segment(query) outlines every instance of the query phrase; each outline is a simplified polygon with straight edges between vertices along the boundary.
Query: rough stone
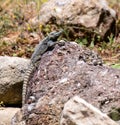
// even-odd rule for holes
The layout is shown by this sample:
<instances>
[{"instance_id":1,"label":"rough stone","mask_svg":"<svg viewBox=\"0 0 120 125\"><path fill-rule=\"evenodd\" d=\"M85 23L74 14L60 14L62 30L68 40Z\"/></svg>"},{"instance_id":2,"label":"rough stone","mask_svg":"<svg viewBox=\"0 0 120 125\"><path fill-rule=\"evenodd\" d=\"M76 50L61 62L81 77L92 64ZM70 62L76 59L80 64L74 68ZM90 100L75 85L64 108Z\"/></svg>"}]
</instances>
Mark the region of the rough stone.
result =
<instances>
[{"instance_id":1,"label":"rough stone","mask_svg":"<svg viewBox=\"0 0 120 125\"><path fill-rule=\"evenodd\" d=\"M107 2L104 0L86 0L88 1L82 0L49 0L49 1L45 3L42 7L40 11L40 16L35 18L32 22L37 23L38 21L41 25L45 26L47 24L51 24L63 26L68 29L65 32L68 32L68 30L72 33L69 34L73 34L71 36L79 37L83 37L84 35L87 39L88 35L91 38L98 36L104 39L105 40L107 40L108 36L112 33L113 34L115 34L115 29L116 16L116 12L108 6Z\"/></svg>"},{"instance_id":2,"label":"rough stone","mask_svg":"<svg viewBox=\"0 0 120 125\"><path fill-rule=\"evenodd\" d=\"M60 125L118 125L117 123L110 119L107 115L102 113L101 111L90 104L81 98L77 96L74 96L74 97L70 99L70 100L65 103L64 108L62 112L61 118L60 121Z\"/></svg>"},{"instance_id":3,"label":"rough stone","mask_svg":"<svg viewBox=\"0 0 120 125\"><path fill-rule=\"evenodd\" d=\"M29 62L29 60L16 57L0 56L0 102L2 102L6 105L17 105L19 104L20 106L22 97L21 95L22 93L22 87L24 74L26 69L27 69L27 66Z\"/></svg>"},{"instance_id":4,"label":"rough stone","mask_svg":"<svg viewBox=\"0 0 120 125\"><path fill-rule=\"evenodd\" d=\"M0 110L0 125L10 125L11 123L11 119L15 114L19 109L20 111L20 108L9 108L11 107L7 108L1 107Z\"/></svg>"},{"instance_id":5,"label":"rough stone","mask_svg":"<svg viewBox=\"0 0 120 125\"><path fill-rule=\"evenodd\" d=\"M11 125L19 125L20 122L25 121L27 125L42 125L40 124L49 125L59 125L59 119L63 108L65 103L71 98L75 95L77 95L84 99L89 103L100 109L103 113L109 114L109 112L114 106L116 109L120 109L120 91L119 93L120 87L120 70L114 69L103 65L101 58L94 52L88 49L84 48L73 42L65 42L64 46L57 44L53 50L49 51L42 55L39 65L38 69L33 73L29 82L27 88L26 102L28 102L22 107L21 112L23 115L23 117L18 119L16 114L14 118L16 123ZM29 103L29 100L31 96L35 97L35 103Z\"/></svg>"}]
</instances>

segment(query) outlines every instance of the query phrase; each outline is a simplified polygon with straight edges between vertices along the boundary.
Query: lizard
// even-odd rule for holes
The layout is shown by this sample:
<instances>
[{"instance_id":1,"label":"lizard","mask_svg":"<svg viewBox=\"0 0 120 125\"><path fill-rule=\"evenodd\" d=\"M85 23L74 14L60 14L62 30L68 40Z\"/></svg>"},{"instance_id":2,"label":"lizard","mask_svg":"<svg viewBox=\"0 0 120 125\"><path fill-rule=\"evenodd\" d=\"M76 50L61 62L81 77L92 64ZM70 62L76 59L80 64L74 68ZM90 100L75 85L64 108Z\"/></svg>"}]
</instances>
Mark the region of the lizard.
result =
<instances>
[{"instance_id":1,"label":"lizard","mask_svg":"<svg viewBox=\"0 0 120 125\"><path fill-rule=\"evenodd\" d=\"M30 59L30 63L26 72L25 73L23 86L22 93L22 106L25 104L26 94L27 87L29 79L30 76L35 68L37 68L37 67L42 55L47 51L49 47L52 47L56 44L58 37L62 34L63 30L61 30L57 32L55 31L52 32L40 42L39 43L35 48L35 49Z\"/></svg>"}]
</instances>

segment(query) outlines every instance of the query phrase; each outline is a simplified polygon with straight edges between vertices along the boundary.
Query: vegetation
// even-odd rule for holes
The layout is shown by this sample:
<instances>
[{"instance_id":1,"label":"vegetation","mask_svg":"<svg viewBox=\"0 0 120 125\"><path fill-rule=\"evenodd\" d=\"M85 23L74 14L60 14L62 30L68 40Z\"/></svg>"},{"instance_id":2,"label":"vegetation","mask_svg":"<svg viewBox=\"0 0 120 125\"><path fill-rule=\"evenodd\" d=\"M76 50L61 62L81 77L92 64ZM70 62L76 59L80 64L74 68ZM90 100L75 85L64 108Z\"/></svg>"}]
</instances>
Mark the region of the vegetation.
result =
<instances>
[{"instance_id":1,"label":"vegetation","mask_svg":"<svg viewBox=\"0 0 120 125\"><path fill-rule=\"evenodd\" d=\"M37 15L39 15L39 10L42 4L43 3L47 1L48 0L0 0L0 49L0 55L3 55L16 56L29 58L31 55L35 46L38 42L39 39L43 37L43 35L44 35L52 31L52 29L56 29L56 27L55 26L47 25L44 27L41 25L31 25L30 20L36 16ZM87 43L89 43L87 38L74 38L75 41L81 45L89 47L91 49L93 49L99 53L103 58L103 60L111 65L115 68L120 68L120 34L119 34L114 38L112 34L109 38L109 42L100 41L98 44L94 44L95 40L93 39L90 44ZM110 1L110 6L115 9L118 13L118 18L117 22L118 32L120 29L120 4L117 3L120 2L120 0L114 0L114 3L112 0L108 0ZM72 40L69 36L70 32L66 30L65 30L64 34L64 38L68 40ZM36 34L40 35L36 37ZM65 27L62 28L66 29Z\"/></svg>"},{"instance_id":2,"label":"vegetation","mask_svg":"<svg viewBox=\"0 0 120 125\"><path fill-rule=\"evenodd\" d=\"M2 100L0 103L0 107L4 107L5 106Z\"/></svg>"}]
</instances>

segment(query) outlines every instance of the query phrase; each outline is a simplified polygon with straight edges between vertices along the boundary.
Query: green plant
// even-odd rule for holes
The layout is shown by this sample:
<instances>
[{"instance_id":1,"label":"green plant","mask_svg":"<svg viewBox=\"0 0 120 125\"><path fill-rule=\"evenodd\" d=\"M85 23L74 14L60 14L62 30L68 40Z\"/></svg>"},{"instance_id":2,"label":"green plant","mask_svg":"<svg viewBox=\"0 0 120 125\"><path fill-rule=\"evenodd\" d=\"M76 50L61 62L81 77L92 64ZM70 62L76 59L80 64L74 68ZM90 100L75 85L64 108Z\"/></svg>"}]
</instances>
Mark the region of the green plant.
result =
<instances>
[{"instance_id":1,"label":"green plant","mask_svg":"<svg viewBox=\"0 0 120 125\"><path fill-rule=\"evenodd\" d=\"M0 16L0 37L4 35L10 31L16 29L16 25L15 24L11 19L10 15L6 14L4 14Z\"/></svg>"},{"instance_id":2,"label":"green plant","mask_svg":"<svg viewBox=\"0 0 120 125\"><path fill-rule=\"evenodd\" d=\"M88 43L87 39L85 38L78 38L80 39L76 39L75 41L82 46L86 46Z\"/></svg>"},{"instance_id":3,"label":"green plant","mask_svg":"<svg viewBox=\"0 0 120 125\"><path fill-rule=\"evenodd\" d=\"M4 107L5 106L2 100L0 103L0 107Z\"/></svg>"},{"instance_id":4,"label":"green plant","mask_svg":"<svg viewBox=\"0 0 120 125\"><path fill-rule=\"evenodd\" d=\"M109 35L111 36L108 36L109 41L108 46L112 47L112 46L115 41L113 34Z\"/></svg>"},{"instance_id":5,"label":"green plant","mask_svg":"<svg viewBox=\"0 0 120 125\"><path fill-rule=\"evenodd\" d=\"M106 41L101 42L99 49L100 50L107 50L105 49L113 50L117 47L115 43L115 39L112 33L108 38L109 42L104 42Z\"/></svg>"},{"instance_id":6,"label":"green plant","mask_svg":"<svg viewBox=\"0 0 120 125\"><path fill-rule=\"evenodd\" d=\"M112 64L111 67L116 69L120 69L120 63L116 64Z\"/></svg>"},{"instance_id":7,"label":"green plant","mask_svg":"<svg viewBox=\"0 0 120 125\"><path fill-rule=\"evenodd\" d=\"M95 39L94 41L94 37L93 37L91 42L89 46L90 48L94 48L95 44L94 46Z\"/></svg>"}]
</instances>

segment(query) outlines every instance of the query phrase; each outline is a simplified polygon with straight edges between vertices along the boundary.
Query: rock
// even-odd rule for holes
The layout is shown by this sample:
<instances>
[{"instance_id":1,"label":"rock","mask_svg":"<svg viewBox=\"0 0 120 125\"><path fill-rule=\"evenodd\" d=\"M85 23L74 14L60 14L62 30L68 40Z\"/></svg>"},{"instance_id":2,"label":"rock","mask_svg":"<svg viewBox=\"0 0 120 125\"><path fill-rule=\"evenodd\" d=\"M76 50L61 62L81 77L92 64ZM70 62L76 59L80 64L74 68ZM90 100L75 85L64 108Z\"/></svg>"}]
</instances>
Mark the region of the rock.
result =
<instances>
[{"instance_id":1,"label":"rock","mask_svg":"<svg viewBox=\"0 0 120 125\"><path fill-rule=\"evenodd\" d=\"M11 123L11 119L15 114L19 109L20 111L20 108L5 108L1 107L0 110L0 125L10 125Z\"/></svg>"},{"instance_id":2,"label":"rock","mask_svg":"<svg viewBox=\"0 0 120 125\"><path fill-rule=\"evenodd\" d=\"M2 102L6 105L16 105L21 104L22 90L23 79L25 71L27 68L27 66L29 62L27 59L24 59L16 57L0 56L0 102Z\"/></svg>"},{"instance_id":3,"label":"rock","mask_svg":"<svg viewBox=\"0 0 120 125\"><path fill-rule=\"evenodd\" d=\"M48 51L42 55L39 65L38 69L36 69L28 84L27 89L26 101L27 103L22 107L21 112L14 116L16 122L11 125L19 125L20 122L26 122L26 125L42 125L40 124L49 125L59 125L59 119L65 103L71 98L75 95L77 95L84 99L89 103L100 109L103 113L109 114L109 112L114 106L116 109L120 109L120 91L119 93L120 87L120 70L114 69L103 65L102 61L98 54L88 49L84 48L73 42L65 42L65 44L63 45L56 44L52 51ZM35 98L34 102L29 102L31 96ZM21 116L23 114L22 118L16 116Z\"/></svg>"},{"instance_id":4,"label":"rock","mask_svg":"<svg viewBox=\"0 0 120 125\"><path fill-rule=\"evenodd\" d=\"M16 115L12 117L11 120L11 125L14 125L12 124L17 125L26 125L25 122L25 120L20 121L22 118L23 114L22 110L20 110L15 114ZM18 124L18 122L19 122L19 123Z\"/></svg>"},{"instance_id":5,"label":"rock","mask_svg":"<svg viewBox=\"0 0 120 125\"><path fill-rule=\"evenodd\" d=\"M65 103L64 108L62 112L60 123L60 125L118 125L117 123L112 120L105 114L104 114L99 110L81 98L77 97L79 96L74 96L74 97L70 99L70 100Z\"/></svg>"},{"instance_id":6,"label":"rock","mask_svg":"<svg viewBox=\"0 0 120 125\"><path fill-rule=\"evenodd\" d=\"M31 21L34 23L38 23L38 21L41 25L46 26L46 24L55 25L59 25L68 29L65 31L67 34L69 29L70 33L71 32L73 38L73 36L79 38L85 36L85 38L88 38L88 40L92 39L94 35L94 40L97 36L99 41L100 37L105 40L107 40L109 35L112 33L113 34L115 34L116 24L116 12L108 6L107 2L104 0L86 0L88 1L80 0L65 0L67 1L61 0L50 0L44 4L41 9L39 18L37 17Z\"/></svg>"}]
</instances>

